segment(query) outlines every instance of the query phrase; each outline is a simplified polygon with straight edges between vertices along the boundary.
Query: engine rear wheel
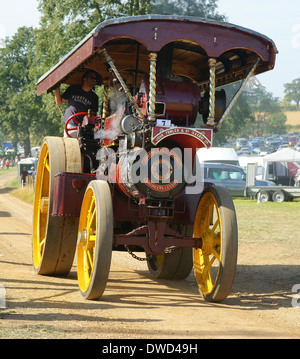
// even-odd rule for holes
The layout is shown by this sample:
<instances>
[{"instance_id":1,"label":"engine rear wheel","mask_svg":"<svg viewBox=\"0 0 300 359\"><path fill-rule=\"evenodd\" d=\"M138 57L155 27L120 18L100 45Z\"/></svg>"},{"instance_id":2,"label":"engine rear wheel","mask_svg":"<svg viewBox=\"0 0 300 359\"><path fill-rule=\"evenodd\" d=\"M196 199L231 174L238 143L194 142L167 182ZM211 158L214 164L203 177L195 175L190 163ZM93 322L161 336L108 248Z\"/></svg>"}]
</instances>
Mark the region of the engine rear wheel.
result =
<instances>
[{"instance_id":1,"label":"engine rear wheel","mask_svg":"<svg viewBox=\"0 0 300 359\"><path fill-rule=\"evenodd\" d=\"M76 246L78 219L73 217L68 217L51 216L53 203L55 175L61 172L81 172L81 155L79 145L76 139L53 137L46 137L42 146L37 171L35 192L33 222L33 263L35 271L39 274L44 275L65 275L69 273L73 262Z\"/></svg>"},{"instance_id":2,"label":"engine rear wheel","mask_svg":"<svg viewBox=\"0 0 300 359\"><path fill-rule=\"evenodd\" d=\"M215 186L205 190L199 202L194 223L194 238L202 238L202 249L193 249L194 265L194 269L197 282L200 292L205 300L212 302L219 302L224 300L228 295L232 286L235 274L237 259L238 235L236 215L234 205L231 197L228 191L224 188Z\"/></svg>"},{"instance_id":3,"label":"engine rear wheel","mask_svg":"<svg viewBox=\"0 0 300 359\"><path fill-rule=\"evenodd\" d=\"M167 253L162 255L154 256L150 256L147 260L148 269L150 273L154 278L159 279L177 280L181 279L185 279L190 273L192 269L193 265L192 248L179 248L175 248L173 252Z\"/></svg>"}]
</instances>

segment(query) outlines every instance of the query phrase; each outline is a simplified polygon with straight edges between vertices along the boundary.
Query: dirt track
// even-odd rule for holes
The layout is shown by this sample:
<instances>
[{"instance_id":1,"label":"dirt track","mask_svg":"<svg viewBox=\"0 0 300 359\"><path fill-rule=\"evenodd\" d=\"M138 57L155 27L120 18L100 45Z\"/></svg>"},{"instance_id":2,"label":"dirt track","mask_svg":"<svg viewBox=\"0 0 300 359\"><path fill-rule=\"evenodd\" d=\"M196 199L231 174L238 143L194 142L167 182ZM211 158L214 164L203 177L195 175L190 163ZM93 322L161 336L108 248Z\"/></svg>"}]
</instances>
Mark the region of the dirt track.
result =
<instances>
[{"instance_id":1,"label":"dirt track","mask_svg":"<svg viewBox=\"0 0 300 359\"><path fill-rule=\"evenodd\" d=\"M31 236L32 206L25 204L10 196L2 185L7 181L7 176L1 175L0 183L0 285L4 285L6 292L6 309L0 309L0 338L144 338L193 339L210 338L300 338L300 308L293 308L291 304L292 296L291 290L293 284L300 283L300 265L290 265L294 262L289 259L286 266L261 263L254 265L239 264L232 293L224 303L216 305L204 302L198 293L193 275L186 280L177 282L155 281L150 278L145 263L136 261L126 253L114 253L109 280L105 293L100 301L86 301L81 298L77 285L75 265L67 278L58 278L38 276L33 272L31 256ZM239 256L239 263L246 263L247 250L244 246Z\"/></svg>"}]
</instances>

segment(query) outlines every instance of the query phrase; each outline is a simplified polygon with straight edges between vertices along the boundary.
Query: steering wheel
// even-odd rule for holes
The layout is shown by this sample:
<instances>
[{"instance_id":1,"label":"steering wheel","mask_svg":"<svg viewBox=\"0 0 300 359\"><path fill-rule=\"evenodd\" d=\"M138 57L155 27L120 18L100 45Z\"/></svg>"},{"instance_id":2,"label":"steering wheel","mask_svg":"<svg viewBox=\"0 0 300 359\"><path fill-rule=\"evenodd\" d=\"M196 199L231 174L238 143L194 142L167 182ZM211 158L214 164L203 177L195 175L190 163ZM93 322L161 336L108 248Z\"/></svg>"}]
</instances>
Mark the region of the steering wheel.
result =
<instances>
[{"instance_id":1,"label":"steering wheel","mask_svg":"<svg viewBox=\"0 0 300 359\"><path fill-rule=\"evenodd\" d=\"M80 122L74 117L82 115L88 115L88 112L79 112L72 115L72 116L68 118L65 124L64 128L65 132L68 137L72 138L72 137L69 133L69 131L72 131L77 130L80 125ZM77 125L76 127L68 128L68 125L71 120L75 120L74 121Z\"/></svg>"}]
</instances>

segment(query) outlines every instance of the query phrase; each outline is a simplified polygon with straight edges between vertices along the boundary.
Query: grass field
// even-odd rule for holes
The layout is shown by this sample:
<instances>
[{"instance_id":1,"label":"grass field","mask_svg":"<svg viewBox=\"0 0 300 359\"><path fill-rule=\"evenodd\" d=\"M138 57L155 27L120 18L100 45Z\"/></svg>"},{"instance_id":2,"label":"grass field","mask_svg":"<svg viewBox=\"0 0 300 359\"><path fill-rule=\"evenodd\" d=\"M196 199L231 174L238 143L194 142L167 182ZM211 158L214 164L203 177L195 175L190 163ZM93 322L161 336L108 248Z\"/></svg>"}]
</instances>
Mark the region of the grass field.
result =
<instances>
[{"instance_id":1,"label":"grass field","mask_svg":"<svg viewBox=\"0 0 300 359\"><path fill-rule=\"evenodd\" d=\"M244 234L245 239L251 240L251 238L254 234L255 237L260 236L262 241L269 241L270 237L270 231L277 234L291 232L293 228L297 230L298 229L293 226L299 223L300 209L300 199L295 199L291 202L276 203L274 202L260 203L258 204L256 200L252 200L244 198L239 199L234 199L237 214L239 221L239 225ZM300 235L300 231L298 231L298 237ZM294 231L295 235L297 231Z\"/></svg>"},{"instance_id":2,"label":"grass field","mask_svg":"<svg viewBox=\"0 0 300 359\"><path fill-rule=\"evenodd\" d=\"M296 199L292 202L274 203L275 202L259 203L255 200L243 199L234 199L238 221L239 233L239 244L240 260L248 264L256 264L263 261L266 264L293 264L298 265L300 262L300 232L299 228L300 210L300 199Z\"/></svg>"},{"instance_id":3,"label":"grass field","mask_svg":"<svg viewBox=\"0 0 300 359\"><path fill-rule=\"evenodd\" d=\"M17 174L17 168L15 167L7 170L5 169L0 171L0 176L3 175L10 173L15 173L16 177L12 180L5 183L5 185L9 190L11 195L12 195L27 203L32 204L33 204L34 198L34 191L33 187L26 187L22 188L18 185Z\"/></svg>"}]
</instances>

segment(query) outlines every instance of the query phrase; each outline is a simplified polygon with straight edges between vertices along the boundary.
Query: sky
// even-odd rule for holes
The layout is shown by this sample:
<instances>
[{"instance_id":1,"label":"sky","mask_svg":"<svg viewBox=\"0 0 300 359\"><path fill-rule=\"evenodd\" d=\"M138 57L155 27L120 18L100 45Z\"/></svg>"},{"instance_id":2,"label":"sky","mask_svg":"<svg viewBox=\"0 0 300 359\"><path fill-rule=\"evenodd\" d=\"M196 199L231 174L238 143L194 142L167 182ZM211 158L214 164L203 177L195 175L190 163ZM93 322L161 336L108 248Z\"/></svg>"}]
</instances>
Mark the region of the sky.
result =
<instances>
[{"instance_id":1,"label":"sky","mask_svg":"<svg viewBox=\"0 0 300 359\"><path fill-rule=\"evenodd\" d=\"M284 98L284 84L292 82L295 78L300 78L300 0L218 0L218 12L227 15L228 22L242 26L259 32L271 38L275 43L279 51L274 70L258 76L258 79L262 85L276 97ZM0 0L2 2L0 16L0 40L7 36L12 37L19 27L26 26L38 27L39 23L38 0Z\"/></svg>"},{"instance_id":2,"label":"sky","mask_svg":"<svg viewBox=\"0 0 300 359\"><path fill-rule=\"evenodd\" d=\"M261 84L266 87L266 90L272 92L275 97L284 98L284 84L292 82L295 78L300 78L300 0L218 0L218 12L227 15L228 22L252 29L269 37L274 41L279 52L276 59L276 64L274 69L257 77Z\"/></svg>"},{"instance_id":3,"label":"sky","mask_svg":"<svg viewBox=\"0 0 300 359\"><path fill-rule=\"evenodd\" d=\"M38 27L39 23L39 19L40 15L37 8L38 6L38 0L0 0L1 5L0 18L0 38L7 36L11 37L16 33L18 28L24 26L28 26Z\"/></svg>"}]
</instances>

